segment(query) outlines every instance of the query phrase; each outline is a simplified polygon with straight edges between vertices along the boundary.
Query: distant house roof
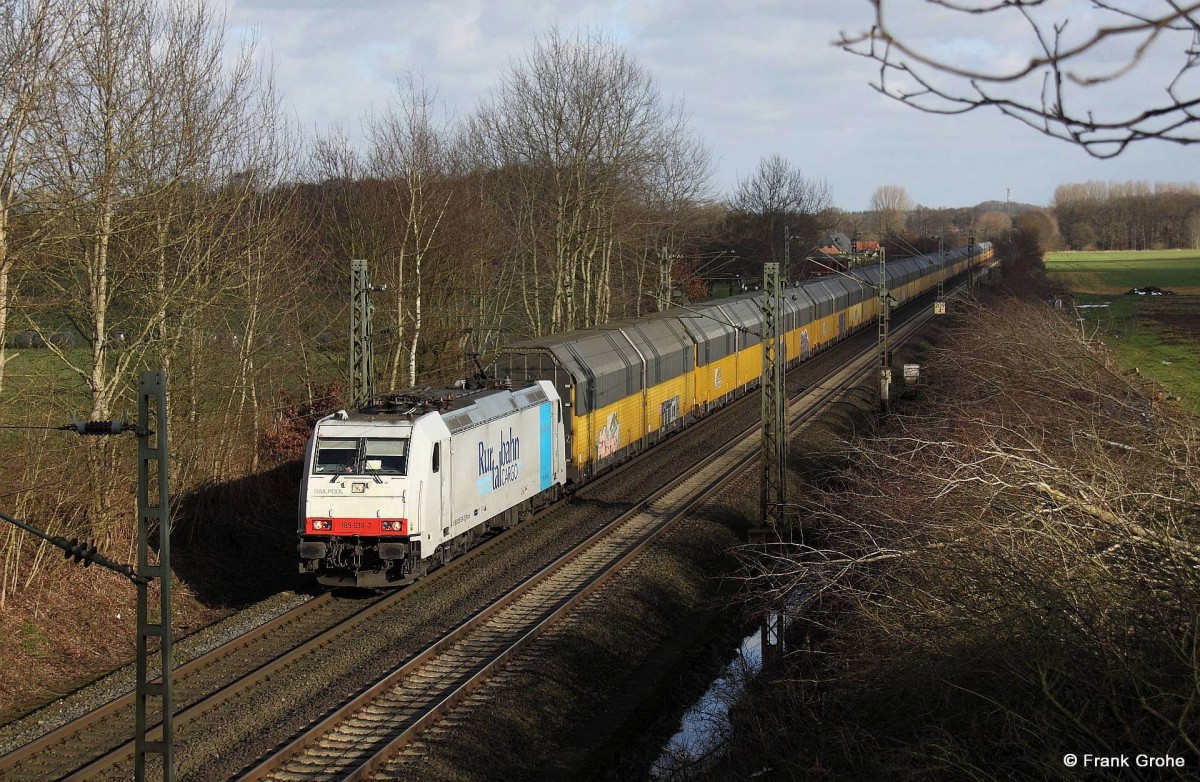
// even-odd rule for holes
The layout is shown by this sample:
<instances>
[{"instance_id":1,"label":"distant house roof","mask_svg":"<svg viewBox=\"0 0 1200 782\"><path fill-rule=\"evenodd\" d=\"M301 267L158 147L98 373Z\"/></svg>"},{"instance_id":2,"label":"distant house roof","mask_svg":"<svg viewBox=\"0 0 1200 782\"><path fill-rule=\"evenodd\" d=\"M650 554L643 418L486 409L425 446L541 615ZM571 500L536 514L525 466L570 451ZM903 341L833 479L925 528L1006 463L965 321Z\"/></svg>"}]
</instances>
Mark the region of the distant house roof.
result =
<instances>
[{"instance_id":1,"label":"distant house roof","mask_svg":"<svg viewBox=\"0 0 1200 782\"><path fill-rule=\"evenodd\" d=\"M846 234L839 232L830 232L822 238L820 242L822 251L830 254L847 253L852 251L852 244L850 239Z\"/></svg>"},{"instance_id":2,"label":"distant house roof","mask_svg":"<svg viewBox=\"0 0 1200 782\"><path fill-rule=\"evenodd\" d=\"M860 241L854 243L853 252L870 252L880 250L880 243L876 241Z\"/></svg>"}]
</instances>

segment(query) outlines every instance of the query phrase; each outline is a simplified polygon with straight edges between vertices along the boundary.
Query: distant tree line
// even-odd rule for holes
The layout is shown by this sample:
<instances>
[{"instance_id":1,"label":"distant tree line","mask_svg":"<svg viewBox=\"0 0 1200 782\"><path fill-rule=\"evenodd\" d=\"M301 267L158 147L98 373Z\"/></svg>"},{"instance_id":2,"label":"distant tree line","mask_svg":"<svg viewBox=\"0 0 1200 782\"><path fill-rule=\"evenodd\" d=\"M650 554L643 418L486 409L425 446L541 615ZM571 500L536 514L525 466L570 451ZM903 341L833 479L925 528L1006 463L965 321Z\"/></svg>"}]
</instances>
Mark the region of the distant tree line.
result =
<instances>
[{"instance_id":1,"label":"distant tree line","mask_svg":"<svg viewBox=\"0 0 1200 782\"><path fill-rule=\"evenodd\" d=\"M1026 227L1036 231L1043 247L1050 247L1057 232L1056 221L1050 211L1031 204L988 201L969 207L933 208L916 204L903 186L885 185L877 188L872 195L870 209L863 212L834 211L833 217L835 229L844 233L852 240L878 240L890 258L900 258L920 254L937 252L940 246L949 249L966 246L971 243L993 242L1007 238L1016 230Z\"/></svg>"},{"instance_id":2,"label":"distant tree line","mask_svg":"<svg viewBox=\"0 0 1200 782\"><path fill-rule=\"evenodd\" d=\"M1193 184L1130 182L1119 183L1087 182L1059 186L1055 191L1053 207L1063 245L1071 250L1134 250L1200 247L1200 186Z\"/></svg>"},{"instance_id":3,"label":"distant tree line","mask_svg":"<svg viewBox=\"0 0 1200 782\"><path fill-rule=\"evenodd\" d=\"M833 212L833 226L851 237L866 237L880 240L892 255L936 251L939 240L951 247L965 245L972 236L978 241L1014 240L1016 232L1031 234L1021 241L1027 248L1034 238L1042 250L1131 250L1200 248L1200 185L1193 183L1089 182L1058 186L1049 209L1027 204L990 201L971 207L936 209L914 204L901 186L882 186L874 193L870 210L863 212Z\"/></svg>"}]
</instances>

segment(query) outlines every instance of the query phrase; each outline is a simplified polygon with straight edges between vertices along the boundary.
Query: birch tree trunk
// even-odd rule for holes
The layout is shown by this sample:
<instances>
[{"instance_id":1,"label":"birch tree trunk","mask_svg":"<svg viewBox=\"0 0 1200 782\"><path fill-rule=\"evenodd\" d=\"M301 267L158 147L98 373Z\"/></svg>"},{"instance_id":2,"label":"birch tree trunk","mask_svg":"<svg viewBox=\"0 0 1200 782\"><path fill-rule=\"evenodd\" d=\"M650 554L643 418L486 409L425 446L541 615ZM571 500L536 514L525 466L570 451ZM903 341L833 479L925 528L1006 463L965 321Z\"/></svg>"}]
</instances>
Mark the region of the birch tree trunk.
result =
<instances>
[{"instance_id":1,"label":"birch tree trunk","mask_svg":"<svg viewBox=\"0 0 1200 782\"><path fill-rule=\"evenodd\" d=\"M426 268L440 235L440 229L452 198L446 182L448 143L446 126L435 118L435 92L410 74L397 85L397 98L386 113L374 119L370 128L372 143L371 159L375 173L390 183L389 195L395 199L394 207L401 220L397 255L400 260L394 293L395 339L390 369L393 387L399 378L402 359L409 388L417 385L420 375L418 363L424 332L424 289Z\"/></svg>"}]
</instances>

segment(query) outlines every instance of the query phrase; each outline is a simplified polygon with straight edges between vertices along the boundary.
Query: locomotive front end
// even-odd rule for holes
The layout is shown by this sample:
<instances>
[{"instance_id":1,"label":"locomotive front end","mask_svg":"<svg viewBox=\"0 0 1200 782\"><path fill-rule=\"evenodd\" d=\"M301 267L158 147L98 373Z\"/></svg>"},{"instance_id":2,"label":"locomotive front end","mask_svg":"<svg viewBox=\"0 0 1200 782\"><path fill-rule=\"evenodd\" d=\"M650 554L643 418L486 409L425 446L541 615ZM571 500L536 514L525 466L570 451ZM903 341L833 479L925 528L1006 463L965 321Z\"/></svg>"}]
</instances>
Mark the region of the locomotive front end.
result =
<instances>
[{"instance_id":1,"label":"locomotive front end","mask_svg":"<svg viewBox=\"0 0 1200 782\"><path fill-rule=\"evenodd\" d=\"M422 558L420 547L422 475L413 474L413 454L428 448L409 419L367 420L348 416L327 418L318 423L307 447L299 524L300 573L314 573L322 584L337 586L383 587L411 578Z\"/></svg>"}]
</instances>

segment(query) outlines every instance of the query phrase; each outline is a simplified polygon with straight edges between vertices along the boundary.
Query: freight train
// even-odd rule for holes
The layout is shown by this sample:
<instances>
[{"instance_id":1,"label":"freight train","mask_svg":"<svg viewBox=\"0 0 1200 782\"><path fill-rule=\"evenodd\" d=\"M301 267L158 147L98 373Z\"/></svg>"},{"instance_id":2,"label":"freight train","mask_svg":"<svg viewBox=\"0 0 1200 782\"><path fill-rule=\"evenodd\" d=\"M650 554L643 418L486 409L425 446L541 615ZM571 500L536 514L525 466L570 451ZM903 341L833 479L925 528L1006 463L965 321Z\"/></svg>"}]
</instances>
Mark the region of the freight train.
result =
<instances>
[{"instance_id":1,"label":"freight train","mask_svg":"<svg viewBox=\"0 0 1200 782\"><path fill-rule=\"evenodd\" d=\"M318 421L306 448L298 527L300 570L327 585L390 586L412 580L463 551L490 528L510 526L598 474L627 459L757 386L762 372L760 293L753 292L590 328L518 342L501 349L492 387L410 390L391 395L358 412L337 412ZM874 321L879 313L879 270L874 266L807 280L783 290L786 363L790 367ZM993 256L991 243L887 263L886 287L898 306Z\"/></svg>"}]
</instances>

